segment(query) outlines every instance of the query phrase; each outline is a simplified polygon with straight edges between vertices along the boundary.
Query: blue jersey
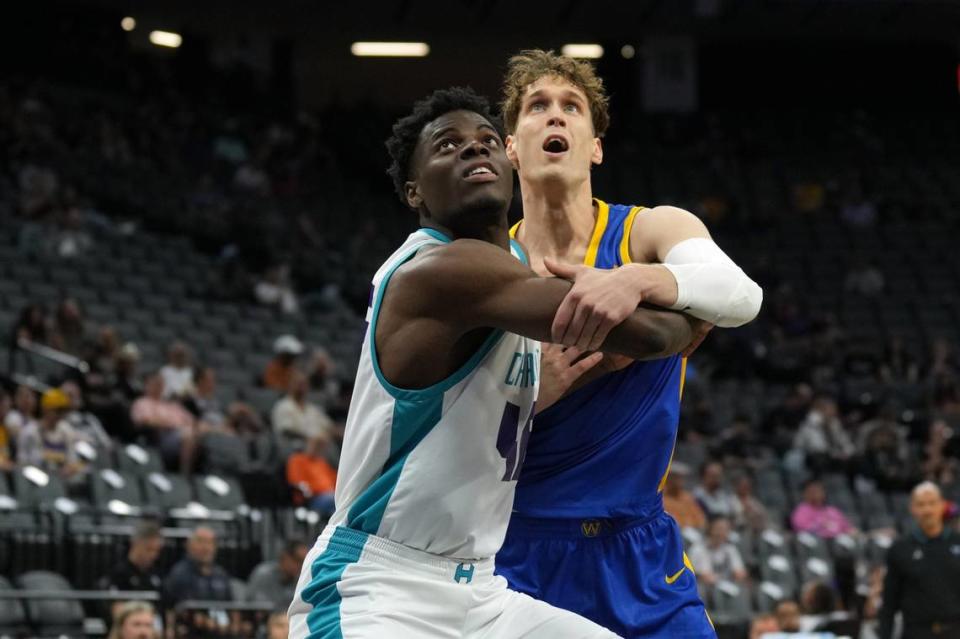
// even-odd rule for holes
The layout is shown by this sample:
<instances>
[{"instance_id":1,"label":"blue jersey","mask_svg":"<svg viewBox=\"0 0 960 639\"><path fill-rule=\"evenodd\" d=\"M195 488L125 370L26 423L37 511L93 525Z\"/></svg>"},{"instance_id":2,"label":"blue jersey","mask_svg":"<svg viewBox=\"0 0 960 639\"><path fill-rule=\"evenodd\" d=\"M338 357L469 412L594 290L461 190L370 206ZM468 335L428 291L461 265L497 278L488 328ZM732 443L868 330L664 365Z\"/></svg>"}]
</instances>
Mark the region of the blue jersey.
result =
<instances>
[{"instance_id":1,"label":"blue jersey","mask_svg":"<svg viewBox=\"0 0 960 639\"><path fill-rule=\"evenodd\" d=\"M659 500L676 440L685 361L676 355L653 361L635 362L624 369L607 374L570 394L539 414L535 419L514 502L514 512L522 516L554 518L600 517L636 517ZM607 204L596 199L598 211L594 231L585 259L585 265L608 270L630 262L629 239L634 219L644 211L642 207ZM519 224L510 231L514 235Z\"/></svg>"}]
</instances>

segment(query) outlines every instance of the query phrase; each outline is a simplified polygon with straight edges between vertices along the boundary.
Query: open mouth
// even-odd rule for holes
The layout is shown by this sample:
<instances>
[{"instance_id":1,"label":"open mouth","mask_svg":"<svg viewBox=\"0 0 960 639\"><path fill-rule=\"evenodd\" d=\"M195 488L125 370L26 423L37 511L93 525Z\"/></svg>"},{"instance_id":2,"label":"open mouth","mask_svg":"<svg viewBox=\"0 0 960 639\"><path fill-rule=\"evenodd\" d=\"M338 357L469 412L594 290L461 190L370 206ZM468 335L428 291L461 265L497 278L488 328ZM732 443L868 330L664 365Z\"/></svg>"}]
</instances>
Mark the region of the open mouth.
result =
<instances>
[{"instance_id":1,"label":"open mouth","mask_svg":"<svg viewBox=\"0 0 960 639\"><path fill-rule=\"evenodd\" d=\"M567 141L564 137L557 135L552 135L547 137L543 145L543 150L549 153L561 153L565 152L569 149L569 145Z\"/></svg>"},{"instance_id":2,"label":"open mouth","mask_svg":"<svg viewBox=\"0 0 960 639\"><path fill-rule=\"evenodd\" d=\"M487 182L497 180L497 174L493 167L490 163L485 162L483 163L475 164L468 167L463 171L463 178L471 182Z\"/></svg>"}]
</instances>

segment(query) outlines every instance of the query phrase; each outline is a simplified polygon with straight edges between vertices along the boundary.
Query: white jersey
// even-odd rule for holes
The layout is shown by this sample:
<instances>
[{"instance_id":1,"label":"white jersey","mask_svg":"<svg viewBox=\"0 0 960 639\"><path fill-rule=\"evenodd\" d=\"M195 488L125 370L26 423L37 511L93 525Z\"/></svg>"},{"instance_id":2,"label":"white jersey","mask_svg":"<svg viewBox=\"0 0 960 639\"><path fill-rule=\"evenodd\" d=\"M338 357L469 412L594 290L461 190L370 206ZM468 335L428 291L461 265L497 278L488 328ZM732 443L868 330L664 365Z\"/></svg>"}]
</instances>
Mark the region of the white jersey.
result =
<instances>
[{"instance_id":1,"label":"white jersey","mask_svg":"<svg viewBox=\"0 0 960 639\"><path fill-rule=\"evenodd\" d=\"M424 248L451 242L443 234L431 229L418 229L376 272L367 317L368 327L362 348L345 434L335 498L338 509L329 524L357 530L436 555L465 560L490 557L500 549L511 513L516 484L530 432L539 383L540 345L538 341L496 329L464 366L442 382L422 390L399 389L388 382L379 368L374 338L383 295L394 271ZM517 244L511 243L514 255L526 263L526 258Z\"/></svg>"}]
</instances>

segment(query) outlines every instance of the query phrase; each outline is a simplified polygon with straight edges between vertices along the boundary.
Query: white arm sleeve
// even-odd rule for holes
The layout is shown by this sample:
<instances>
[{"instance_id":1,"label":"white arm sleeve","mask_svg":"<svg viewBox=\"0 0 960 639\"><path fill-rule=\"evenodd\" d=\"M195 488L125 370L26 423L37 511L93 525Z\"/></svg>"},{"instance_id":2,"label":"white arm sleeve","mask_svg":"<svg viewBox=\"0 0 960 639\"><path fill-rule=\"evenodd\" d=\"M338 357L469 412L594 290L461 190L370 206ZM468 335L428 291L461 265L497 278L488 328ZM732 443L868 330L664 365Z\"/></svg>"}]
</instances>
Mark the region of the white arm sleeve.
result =
<instances>
[{"instance_id":1,"label":"white arm sleeve","mask_svg":"<svg viewBox=\"0 0 960 639\"><path fill-rule=\"evenodd\" d=\"M738 327L754 319L759 312L763 296L762 288L749 278L710 238L691 238L678 243L668 252L664 265L675 277L678 291L677 302L670 308L684 311L693 316L721 327Z\"/></svg>"}]
</instances>

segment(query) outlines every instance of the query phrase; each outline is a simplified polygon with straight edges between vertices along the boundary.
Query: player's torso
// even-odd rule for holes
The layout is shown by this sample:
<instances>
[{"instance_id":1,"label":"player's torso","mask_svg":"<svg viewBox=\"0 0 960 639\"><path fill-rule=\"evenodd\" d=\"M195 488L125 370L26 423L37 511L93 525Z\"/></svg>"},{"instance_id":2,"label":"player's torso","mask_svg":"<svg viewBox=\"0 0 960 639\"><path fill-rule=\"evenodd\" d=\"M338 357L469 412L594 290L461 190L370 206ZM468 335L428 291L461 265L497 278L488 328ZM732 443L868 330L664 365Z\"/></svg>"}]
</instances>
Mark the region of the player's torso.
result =
<instances>
[{"instance_id":1,"label":"player's torso","mask_svg":"<svg viewBox=\"0 0 960 639\"><path fill-rule=\"evenodd\" d=\"M515 513L533 517L633 517L659 507L659 495L676 439L684 363L678 355L658 360L633 363L624 369L604 375L565 397L536 417L514 504ZM597 224L584 263L599 268L614 268L630 261L628 241L633 220L642 208L607 204L598 201Z\"/></svg>"},{"instance_id":2,"label":"player's torso","mask_svg":"<svg viewBox=\"0 0 960 639\"><path fill-rule=\"evenodd\" d=\"M372 346L382 297L393 271L426 246L441 244L447 239L422 229L412 235L375 275L366 333L347 424L336 493L337 512L331 521L434 554L466 559L486 557L496 553L503 541L539 385L540 342L495 330L466 364L443 382L419 391L394 388L382 375Z\"/></svg>"}]
</instances>

